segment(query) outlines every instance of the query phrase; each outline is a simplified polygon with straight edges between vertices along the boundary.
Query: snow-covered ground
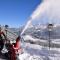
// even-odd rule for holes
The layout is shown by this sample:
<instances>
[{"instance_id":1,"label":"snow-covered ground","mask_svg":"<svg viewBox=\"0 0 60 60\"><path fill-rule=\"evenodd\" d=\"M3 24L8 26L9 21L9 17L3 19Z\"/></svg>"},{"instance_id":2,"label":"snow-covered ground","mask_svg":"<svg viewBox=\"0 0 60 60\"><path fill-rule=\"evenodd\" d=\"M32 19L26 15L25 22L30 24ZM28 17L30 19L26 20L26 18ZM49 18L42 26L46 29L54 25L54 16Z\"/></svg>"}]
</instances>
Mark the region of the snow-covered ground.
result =
<instances>
[{"instance_id":1,"label":"snow-covered ground","mask_svg":"<svg viewBox=\"0 0 60 60\"><path fill-rule=\"evenodd\" d=\"M23 43L25 44L22 44L24 51L24 53L19 55L19 60L60 60L60 48L50 48L50 51L48 47L43 47L39 45L27 43Z\"/></svg>"},{"instance_id":2,"label":"snow-covered ground","mask_svg":"<svg viewBox=\"0 0 60 60\"><path fill-rule=\"evenodd\" d=\"M44 46L42 45L46 43L47 45L49 41L47 40L45 40L34 38L33 37L29 35L25 35L24 37L23 35L24 40L21 45L22 45L22 46L24 53L19 55L19 60L60 60L60 48L56 47L50 47L50 50L49 48L49 44L48 46ZM58 39L51 39L51 44L57 44L59 47L60 40ZM38 45L40 44L32 44L28 42L23 42L26 41L30 41L28 40L35 42L40 41L40 43L43 42L43 44Z\"/></svg>"},{"instance_id":3,"label":"snow-covered ground","mask_svg":"<svg viewBox=\"0 0 60 60\"><path fill-rule=\"evenodd\" d=\"M46 43L47 42L49 41L47 40L46 40L34 38L33 37L29 35L25 35L24 38L25 41L29 41L28 40L36 42L38 41ZM60 44L60 39L50 39L52 43Z\"/></svg>"},{"instance_id":4,"label":"snow-covered ground","mask_svg":"<svg viewBox=\"0 0 60 60\"><path fill-rule=\"evenodd\" d=\"M60 39L55 39L51 40L52 42L53 43L60 44Z\"/></svg>"},{"instance_id":5,"label":"snow-covered ground","mask_svg":"<svg viewBox=\"0 0 60 60\"><path fill-rule=\"evenodd\" d=\"M47 42L47 40L45 40L34 38L30 35L26 35L23 37L25 41L29 41L28 40L36 42L36 41Z\"/></svg>"},{"instance_id":6,"label":"snow-covered ground","mask_svg":"<svg viewBox=\"0 0 60 60\"><path fill-rule=\"evenodd\" d=\"M56 47L51 48L53 47L50 48L50 50L48 46L44 46L37 44L30 44L32 43L22 41L21 47L22 45L23 51L24 53L19 55L18 58L19 56L19 60L60 60L60 48ZM35 39L31 36L28 35L24 37L26 41L27 40L30 40L35 42L39 41L43 42L47 44L47 40L45 40ZM54 39L56 40L51 40L53 44L54 43L59 44L59 39ZM57 42L56 43L56 41L57 41ZM2 60L2 59L1 58L1 60Z\"/></svg>"},{"instance_id":7,"label":"snow-covered ground","mask_svg":"<svg viewBox=\"0 0 60 60\"><path fill-rule=\"evenodd\" d=\"M23 53L18 56L19 60L60 60L60 48L56 47L52 47L54 48L50 47L50 50L48 46L44 46L36 44L30 44L32 43L22 41L21 45L23 49ZM36 43L36 40L39 41L36 39L34 39L30 36L27 36L27 40L26 38L27 41L29 37L29 40L35 41ZM54 41L59 41L59 39L54 39L56 40L53 40L53 43L56 43ZM46 39L45 42L47 43ZM41 41L44 42L44 40ZM25 38L25 37L24 36L24 38ZM30 38L31 38L31 39L30 40ZM1 58L1 60L2 60L2 59Z\"/></svg>"}]
</instances>

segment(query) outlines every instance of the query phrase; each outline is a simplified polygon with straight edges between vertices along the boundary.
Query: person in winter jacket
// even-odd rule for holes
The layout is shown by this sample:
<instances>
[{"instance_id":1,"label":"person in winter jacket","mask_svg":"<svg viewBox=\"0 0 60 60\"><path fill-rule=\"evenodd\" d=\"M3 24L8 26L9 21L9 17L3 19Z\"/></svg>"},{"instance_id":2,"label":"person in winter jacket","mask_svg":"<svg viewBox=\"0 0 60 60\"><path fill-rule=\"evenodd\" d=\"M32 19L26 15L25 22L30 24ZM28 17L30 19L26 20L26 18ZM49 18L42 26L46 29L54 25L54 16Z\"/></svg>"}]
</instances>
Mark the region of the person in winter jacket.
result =
<instances>
[{"instance_id":1,"label":"person in winter jacket","mask_svg":"<svg viewBox=\"0 0 60 60\"><path fill-rule=\"evenodd\" d=\"M6 39L6 37L3 31L1 31L2 30L0 26L0 29L0 53L3 48L4 44L4 39ZM3 39L3 37L4 37L4 38Z\"/></svg>"}]
</instances>

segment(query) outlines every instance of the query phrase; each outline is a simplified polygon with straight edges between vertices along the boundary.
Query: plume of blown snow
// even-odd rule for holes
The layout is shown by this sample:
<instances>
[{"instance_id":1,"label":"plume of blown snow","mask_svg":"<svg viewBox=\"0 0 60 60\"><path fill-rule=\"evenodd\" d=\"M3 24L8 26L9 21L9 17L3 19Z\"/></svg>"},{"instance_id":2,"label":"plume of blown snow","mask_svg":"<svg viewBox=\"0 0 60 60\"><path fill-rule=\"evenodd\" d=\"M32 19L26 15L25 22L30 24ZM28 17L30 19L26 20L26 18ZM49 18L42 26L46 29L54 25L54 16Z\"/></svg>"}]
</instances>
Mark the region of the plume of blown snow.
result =
<instances>
[{"instance_id":1,"label":"plume of blown snow","mask_svg":"<svg viewBox=\"0 0 60 60\"><path fill-rule=\"evenodd\" d=\"M44 0L41 4L38 5L36 9L32 14L30 17L31 17L33 21L35 19L38 18L48 7L49 9L49 4L48 0Z\"/></svg>"},{"instance_id":2,"label":"plume of blown snow","mask_svg":"<svg viewBox=\"0 0 60 60\"><path fill-rule=\"evenodd\" d=\"M31 20L29 20L23 30L21 34L21 36L24 32L29 26L30 24L31 26Z\"/></svg>"},{"instance_id":3,"label":"plume of blown snow","mask_svg":"<svg viewBox=\"0 0 60 60\"><path fill-rule=\"evenodd\" d=\"M23 35L24 32L29 26L32 22L33 21L39 20L42 21L40 20L47 22L48 20L48 23L53 23L51 22L58 23L59 23L60 17L60 0L43 0L43 2L37 6L36 10L31 14L30 18L27 23L25 27L22 32Z\"/></svg>"}]
</instances>

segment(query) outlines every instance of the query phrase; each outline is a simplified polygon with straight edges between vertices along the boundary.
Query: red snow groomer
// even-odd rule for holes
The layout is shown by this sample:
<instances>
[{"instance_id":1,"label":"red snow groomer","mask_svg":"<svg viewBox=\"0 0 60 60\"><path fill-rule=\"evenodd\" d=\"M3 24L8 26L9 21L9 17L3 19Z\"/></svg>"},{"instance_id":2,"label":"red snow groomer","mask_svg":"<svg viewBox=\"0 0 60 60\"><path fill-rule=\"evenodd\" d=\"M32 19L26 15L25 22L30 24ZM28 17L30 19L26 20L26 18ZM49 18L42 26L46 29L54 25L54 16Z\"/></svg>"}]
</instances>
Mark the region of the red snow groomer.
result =
<instances>
[{"instance_id":1,"label":"red snow groomer","mask_svg":"<svg viewBox=\"0 0 60 60\"><path fill-rule=\"evenodd\" d=\"M10 58L10 60L16 60L17 57L16 56L22 53L22 51L20 39L21 39L19 35L16 39L16 43L12 44L10 44L9 52Z\"/></svg>"}]
</instances>

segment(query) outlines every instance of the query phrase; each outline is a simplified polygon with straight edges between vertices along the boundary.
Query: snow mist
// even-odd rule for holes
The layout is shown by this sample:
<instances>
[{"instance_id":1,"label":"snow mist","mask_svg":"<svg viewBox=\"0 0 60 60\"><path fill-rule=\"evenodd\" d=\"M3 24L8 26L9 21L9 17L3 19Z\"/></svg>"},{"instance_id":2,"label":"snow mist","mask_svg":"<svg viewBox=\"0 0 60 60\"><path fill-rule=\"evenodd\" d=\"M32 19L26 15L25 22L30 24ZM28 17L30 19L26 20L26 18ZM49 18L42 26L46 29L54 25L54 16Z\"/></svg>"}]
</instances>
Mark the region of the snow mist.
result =
<instances>
[{"instance_id":1,"label":"snow mist","mask_svg":"<svg viewBox=\"0 0 60 60\"><path fill-rule=\"evenodd\" d=\"M41 4L38 5L36 9L32 14L30 17L30 18L27 23L21 34L21 36L30 25L31 25L32 21L41 20L39 21L44 20L46 21L47 20L49 22L53 22L54 20L57 24L57 20L59 20L60 20L60 0L43 0ZM60 21L58 21L58 22L59 22Z\"/></svg>"}]
</instances>

